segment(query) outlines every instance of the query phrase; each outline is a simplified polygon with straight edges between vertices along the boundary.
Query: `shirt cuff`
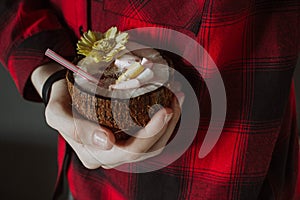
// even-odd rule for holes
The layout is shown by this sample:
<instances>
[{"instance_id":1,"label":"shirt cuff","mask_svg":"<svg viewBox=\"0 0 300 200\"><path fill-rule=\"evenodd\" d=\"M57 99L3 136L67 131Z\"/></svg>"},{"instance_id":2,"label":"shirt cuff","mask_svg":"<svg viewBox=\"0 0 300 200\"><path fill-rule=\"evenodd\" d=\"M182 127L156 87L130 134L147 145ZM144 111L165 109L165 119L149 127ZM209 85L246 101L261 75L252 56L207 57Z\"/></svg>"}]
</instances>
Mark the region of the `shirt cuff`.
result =
<instances>
[{"instance_id":1,"label":"shirt cuff","mask_svg":"<svg viewBox=\"0 0 300 200\"><path fill-rule=\"evenodd\" d=\"M38 67L42 65L52 61L44 55L45 51L49 48L59 54L65 58L72 61L76 54L75 49L75 41L69 33L65 30L61 30L47 31L41 32L30 37L26 39L17 46L8 58L7 63L8 68L15 82L17 88L20 94L26 99L32 101L36 101L40 102L41 98L38 94L33 85L30 77L32 72Z\"/></svg>"}]
</instances>

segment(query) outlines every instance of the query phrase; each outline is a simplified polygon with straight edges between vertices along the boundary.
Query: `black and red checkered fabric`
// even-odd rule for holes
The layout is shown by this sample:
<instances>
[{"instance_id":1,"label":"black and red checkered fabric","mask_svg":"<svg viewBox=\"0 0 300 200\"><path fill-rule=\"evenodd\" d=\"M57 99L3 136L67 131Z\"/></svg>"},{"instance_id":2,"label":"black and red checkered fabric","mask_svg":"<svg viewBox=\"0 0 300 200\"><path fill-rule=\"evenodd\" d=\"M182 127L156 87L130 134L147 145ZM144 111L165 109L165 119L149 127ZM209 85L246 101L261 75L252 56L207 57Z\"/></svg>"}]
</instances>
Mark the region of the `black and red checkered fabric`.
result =
<instances>
[{"instance_id":1,"label":"black and red checkered fabric","mask_svg":"<svg viewBox=\"0 0 300 200\"><path fill-rule=\"evenodd\" d=\"M298 164L298 142L296 128L294 92L292 77L299 53L300 27L300 0L191 0L187 1L169 0L49 0L36 0L10 1L1 1L0 35L0 55L3 65L7 67L21 94L28 99L39 100L29 80L30 74L37 66L49 61L44 55L45 49L50 48L67 58L75 55L74 44L82 32L90 29L102 32L115 25L122 31L138 27L164 27L184 33L200 43L216 63L224 81L227 98L227 112L225 125L218 143L206 158L200 159L198 155L210 118L210 103L209 94L203 80L198 73L199 69L179 60L176 67L190 80L198 96L201 113L200 125L197 135L189 149L176 161L167 167L157 171L143 174L128 173L103 169L89 170L83 167L75 154L71 152L67 173L71 191L75 199L83 200L102 199L108 200L127 199L133 200L152 199L212 199L216 200L229 199L281 199L286 200L295 199ZM58 163L60 174L65 153L65 143L61 137L59 143ZM153 39L159 40L164 34L159 33L148 35ZM200 67L208 73L213 73L206 65Z\"/></svg>"}]
</instances>

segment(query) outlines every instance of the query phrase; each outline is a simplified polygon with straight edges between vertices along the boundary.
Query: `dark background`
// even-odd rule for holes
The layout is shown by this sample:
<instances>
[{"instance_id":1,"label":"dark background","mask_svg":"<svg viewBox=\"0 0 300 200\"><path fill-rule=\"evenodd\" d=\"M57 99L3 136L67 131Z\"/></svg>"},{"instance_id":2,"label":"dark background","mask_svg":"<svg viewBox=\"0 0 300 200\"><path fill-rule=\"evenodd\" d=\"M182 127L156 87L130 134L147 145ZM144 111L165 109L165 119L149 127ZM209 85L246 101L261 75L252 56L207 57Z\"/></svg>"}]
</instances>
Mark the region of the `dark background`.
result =
<instances>
[{"instance_id":1,"label":"dark background","mask_svg":"<svg viewBox=\"0 0 300 200\"><path fill-rule=\"evenodd\" d=\"M50 200L55 183L57 166L56 163L56 145L57 133L46 125L45 121L43 104L26 101L20 96L8 72L0 65L0 154L0 199L7 200L19 200L23 199L34 200Z\"/></svg>"},{"instance_id":2,"label":"dark background","mask_svg":"<svg viewBox=\"0 0 300 200\"><path fill-rule=\"evenodd\" d=\"M7 200L27 199L34 200L44 200L51 199L55 181L57 168L56 161L56 145L57 133L45 124L44 111L44 107L42 104L25 101L19 95L7 71L0 65L0 155L0 198ZM300 121L300 62L294 74L295 79L298 105L298 121Z\"/></svg>"}]
</instances>

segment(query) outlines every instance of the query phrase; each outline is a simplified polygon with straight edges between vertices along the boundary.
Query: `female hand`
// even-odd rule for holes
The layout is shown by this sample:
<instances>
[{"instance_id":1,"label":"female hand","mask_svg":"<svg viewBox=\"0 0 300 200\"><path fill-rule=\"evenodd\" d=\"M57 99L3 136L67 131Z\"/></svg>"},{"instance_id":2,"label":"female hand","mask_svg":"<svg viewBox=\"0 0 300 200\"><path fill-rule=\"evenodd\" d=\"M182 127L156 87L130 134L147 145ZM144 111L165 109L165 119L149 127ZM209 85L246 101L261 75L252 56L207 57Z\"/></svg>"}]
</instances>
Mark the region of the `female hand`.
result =
<instances>
[{"instance_id":1,"label":"female hand","mask_svg":"<svg viewBox=\"0 0 300 200\"><path fill-rule=\"evenodd\" d=\"M178 121L180 114L180 106L178 102L183 103L184 95L181 93L177 93L178 101L177 101L175 97L171 108L164 108L158 111L151 119L147 126L136 133L134 138L132 137L125 141L120 142L116 142L113 133L108 129L99 125L84 119L74 112L72 112L72 104L71 99L67 90L66 80L61 80L53 83L50 99L45 111L46 121L51 127L59 131L59 132L70 145L78 156L84 166L90 169L94 169L99 167L108 168L112 168L122 164L140 161L157 155L161 152L171 136ZM41 76L38 74L46 74L45 69L49 71L50 67L46 65L44 65L34 72L32 78L33 85L43 81L37 81ZM50 74L53 73L50 69Z\"/></svg>"}]
</instances>

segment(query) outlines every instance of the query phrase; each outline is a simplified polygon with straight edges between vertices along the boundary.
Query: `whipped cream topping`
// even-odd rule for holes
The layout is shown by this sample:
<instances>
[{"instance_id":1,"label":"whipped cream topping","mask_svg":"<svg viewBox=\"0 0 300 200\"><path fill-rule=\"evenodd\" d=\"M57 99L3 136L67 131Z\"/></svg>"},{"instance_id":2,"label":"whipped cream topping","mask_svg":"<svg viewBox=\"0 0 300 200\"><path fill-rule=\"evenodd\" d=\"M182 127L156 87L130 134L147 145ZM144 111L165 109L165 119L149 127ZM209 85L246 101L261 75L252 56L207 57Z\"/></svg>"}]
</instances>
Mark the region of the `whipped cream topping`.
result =
<instances>
[{"instance_id":1,"label":"whipped cream topping","mask_svg":"<svg viewBox=\"0 0 300 200\"><path fill-rule=\"evenodd\" d=\"M112 62L117 67L120 72L129 71L130 67L136 63L140 64L143 69L136 74L132 77L121 78L122 80L110 85L109 88L104 88L94 84L90 82L76 74L74 74L75 85L76 85L88 92L106 97L111 98L127 99L139 96L157 89L166 83L169 79L169 68L168 64L164 58L160 55L158 51L150 48L145 49L141 49L128 52L117 58ZM92 58L86 57L79 61L78 66L90 74L98 74L98 78L101 76L108 66L112 64L112 63L98 62L97 64Z\"/></svg>"}]
</instances>

